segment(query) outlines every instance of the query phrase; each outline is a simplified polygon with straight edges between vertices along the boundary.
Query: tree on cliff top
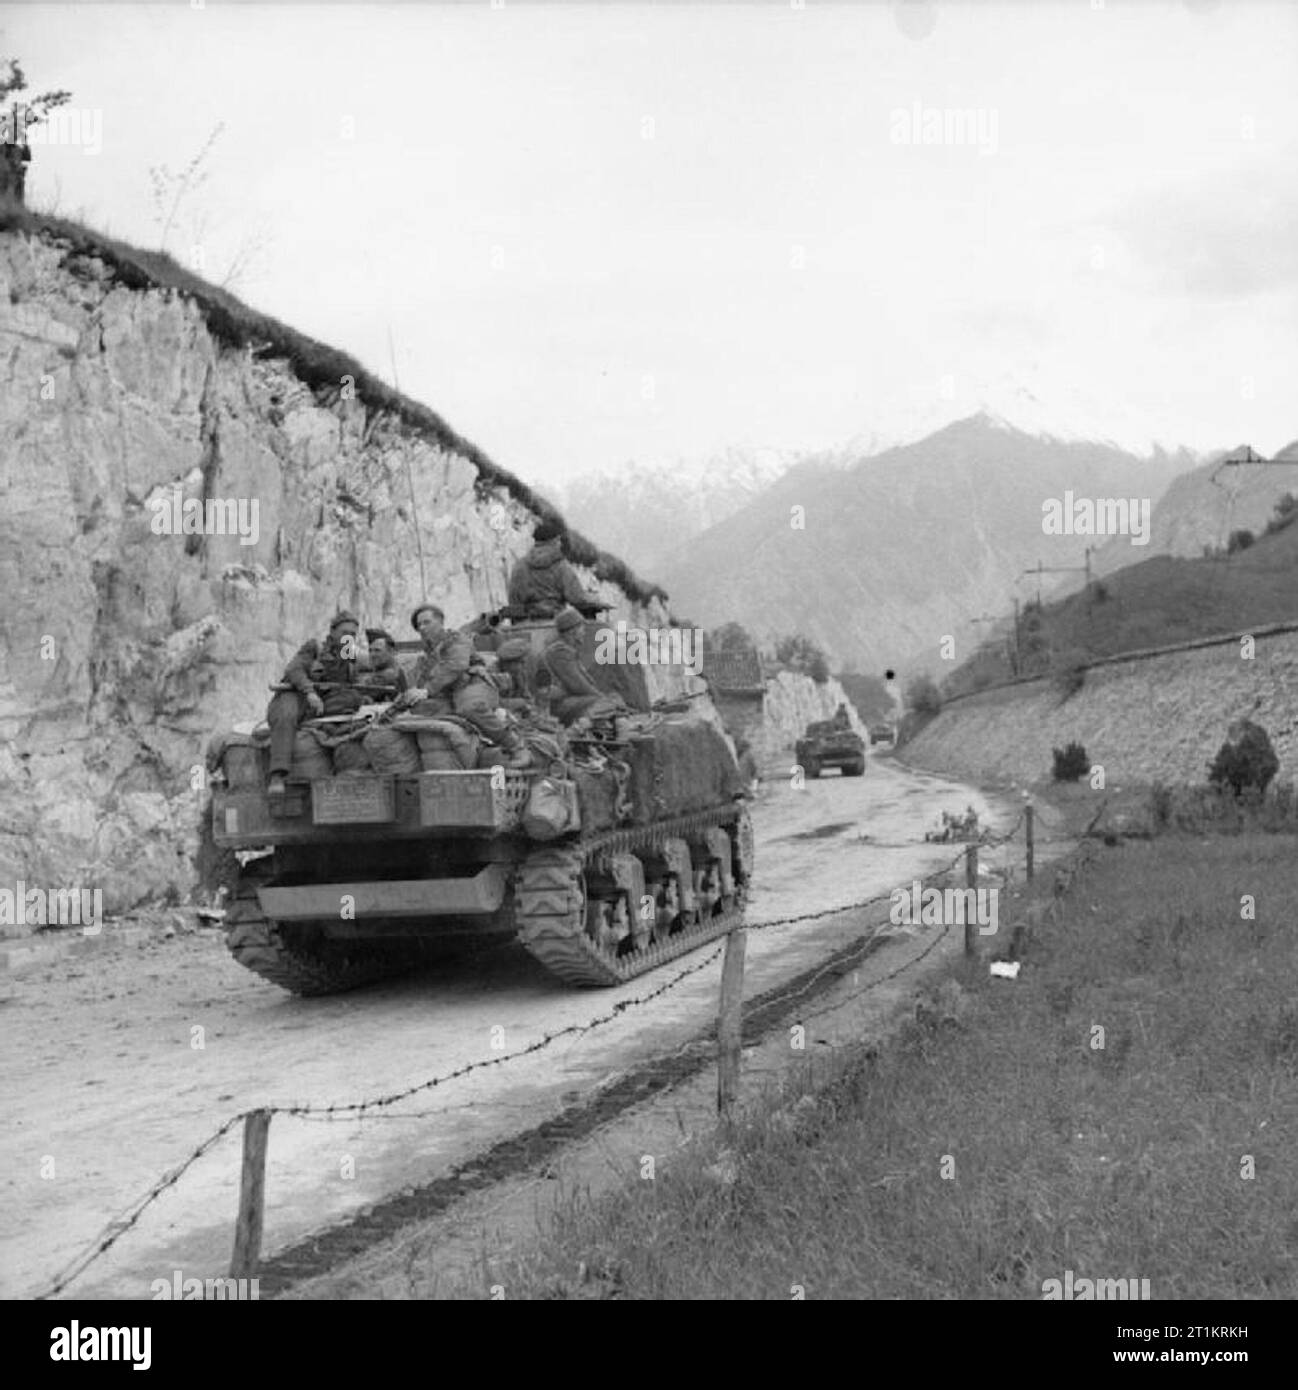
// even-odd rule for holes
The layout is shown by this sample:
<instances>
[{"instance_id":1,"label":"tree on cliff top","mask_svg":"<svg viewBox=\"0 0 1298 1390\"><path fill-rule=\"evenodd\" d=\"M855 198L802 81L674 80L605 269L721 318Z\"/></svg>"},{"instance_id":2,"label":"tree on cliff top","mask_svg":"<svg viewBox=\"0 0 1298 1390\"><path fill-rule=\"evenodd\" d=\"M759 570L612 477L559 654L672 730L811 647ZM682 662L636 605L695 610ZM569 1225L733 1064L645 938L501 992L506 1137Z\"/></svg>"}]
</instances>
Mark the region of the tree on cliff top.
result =
<instances>
[{"instance_id":1,"label":"tree on cliff top","mask_svg":"<svg viewBox=\"0 0 1298 1390\"><path fill-rule=\"evenodd\" d=\"M810 639L800 634L792 634L778 640L775 647L775 660L778 667L810 676L817 684L823 684L830 679L829 661L822 649Z\"/></svg>"},{"instance_id":2,"label":"tree on cliff top","mask_svg":"<svg viewBox=\"0 0 1298 1390\"><path fill-rule=\"evenodd\" d=\"M21 204L25 202L26 167L31 158L28 142L28 130L46 120L53 110L69 101L71 94L61 90L49 92L24 100L18 99L18 95L27 89L28 82L18 59L0 57L0 197Z\"/></svg>"},{"instance_id":3,"label":"tree on cliff top","mask_svg":"<svg viewBox=\"0 0 1298 1390\"><path fill-rule=\"evenodd\" d=\"M10 101L27 88L28 82L19 59L0 57L0 143L24 145L26 130L48 118L50 112L71 100L71 92L62 89L48 92L20 101Z\"/></svg>"},{"instance_id":4,"label":"tree on cliff top","mask_svg":"<svg viewBox=\"0 0 1298 1390\"><path fill-rule=\"evenodd\" d=\"M736 621L729 621L719 626L706 636L710 649L717 653L744 653L757 651L758 643L749 631Z\"/></svg>"}]
</instances>

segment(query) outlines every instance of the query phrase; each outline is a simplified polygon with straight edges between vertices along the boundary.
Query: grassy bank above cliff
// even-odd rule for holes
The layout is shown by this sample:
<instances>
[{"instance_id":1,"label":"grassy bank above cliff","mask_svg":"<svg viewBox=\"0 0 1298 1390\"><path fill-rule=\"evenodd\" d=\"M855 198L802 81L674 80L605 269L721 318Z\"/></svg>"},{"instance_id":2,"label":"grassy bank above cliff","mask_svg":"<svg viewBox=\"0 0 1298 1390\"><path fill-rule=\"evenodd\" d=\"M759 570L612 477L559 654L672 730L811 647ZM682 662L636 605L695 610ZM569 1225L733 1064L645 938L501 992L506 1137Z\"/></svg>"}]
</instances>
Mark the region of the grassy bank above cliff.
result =
<instances>
[{"instance_id":1,"label":"grassy bank above cliff","mask_svg":"<svg viewBox=\"0 0 1298 1390\"><path fill-rule=\"evenodd\" d=\"M1015 676L1061 675L1095 659L1294 621L1298 616L1298 511L1293 511L1273 533L1234 553L1194 559L1157 556L1114 572L1084 591L1052 603L1025 605L1018 623L1016 663L1012 620L1007 619L1005 633L982 648L941 683L944 695L950 698L1011 679Z\"/></svg>"},{"instance_id":2,"label":"grassy bank above cliff","mask_svg":"<svg viewBox=\"0 0 1298 1390\"><path fill-rule=\"evenodd\" d=\"M557 509L512 472L500 466L429 407L397 391L350 356L248 306L229 291L207 281L165 253L132 246L71 220L50 216L0 198L0 231L39 236L66 249L64 263L72 275L90 274L87 257L102 263L117 282L132 290L173 290L196 302L212 335L227 346L285 359L297 377L327 405L339 401L347 388L370 412L387 415L441 449L459 455L475 465L483 488L499 487L539 518L554 520L565 533L569 557L593 568L597 578L617 584L632 600L643 604L666 596L664 590L639 578L621 559L603 551L581 534L569 529Z\"/></svg>"}]
</instances>

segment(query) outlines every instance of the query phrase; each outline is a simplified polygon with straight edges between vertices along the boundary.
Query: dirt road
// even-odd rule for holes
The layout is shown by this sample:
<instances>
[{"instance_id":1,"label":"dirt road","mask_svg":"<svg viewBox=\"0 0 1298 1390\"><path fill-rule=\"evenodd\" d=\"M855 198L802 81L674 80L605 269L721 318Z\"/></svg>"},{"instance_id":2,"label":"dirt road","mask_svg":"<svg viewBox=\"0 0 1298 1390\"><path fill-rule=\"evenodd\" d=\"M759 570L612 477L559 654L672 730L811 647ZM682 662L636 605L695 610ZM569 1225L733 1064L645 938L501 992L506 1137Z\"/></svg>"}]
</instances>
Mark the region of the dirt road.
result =
<instances>
[{"instance_id":1,"label":"dirt road","mask_svg":"<svg viewBox=\"0 0 1298 1390\"><path fill-rule=\"evenodd\" d=\"M548 1033L604 1015L618 1000L638 998L696 959L692 956L614 992L566 990L511 945L425 975L330 999L297 1000L233 964L217 931L123 943L108 926L92 953L56 962L18 979L0 1012L5 1107L1 1295L26 1298L39 1290L114 1218L233 1114L262 1105L351 1103L399 1091L475 1060L519 1052ZM516 1130L538 1123L642 1061L701 1034L714 1016L719 960L646 1006L629 1008L607 1025L435 1088L360 1120L276 1116L270 1129L264 1252L272 1252L406 1187L426 1182ZM748 918L757 923L861 901L921 876L953 858L954 847L922 843L944 811L976 806L984 822L1000 829L1016 811L996 815L976 791L873 761L861 779L828 775L800 790L770 782L754 808L758 870ZM153 1203L118 1243L69 1286L67 1296L149 1298L152 1280L220 1276L228 1266L240 1168L237 1126ZM750 934L745 992L759 992L795 975L859 933L859 914L847 913Z\"/></svg>"}]
</instances>

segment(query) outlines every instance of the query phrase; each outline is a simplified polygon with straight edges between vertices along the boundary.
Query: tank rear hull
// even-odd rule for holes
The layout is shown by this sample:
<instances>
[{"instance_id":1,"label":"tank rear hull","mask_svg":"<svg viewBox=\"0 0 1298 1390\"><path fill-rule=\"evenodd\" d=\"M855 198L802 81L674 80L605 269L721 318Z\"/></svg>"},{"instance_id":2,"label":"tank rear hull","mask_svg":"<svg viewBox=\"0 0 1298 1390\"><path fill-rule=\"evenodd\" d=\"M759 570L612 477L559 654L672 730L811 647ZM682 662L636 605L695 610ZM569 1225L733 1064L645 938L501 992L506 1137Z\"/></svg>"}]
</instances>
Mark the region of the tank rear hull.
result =
<instances>
[{"instance_id":1,"label":"tank rear hull","mask_svg":"<svg viewBox=\"0 0 1298 1390\"><path fill-rule=\"evenodd\" d=\"M235 777L212 789L211 837L215 847L241 858L227 921L227 943L239 962L295 993L316 994L344 989L417 967L431 942L510 936L567 983L585 986L619 985L726 932L740 920L752 863L752 836L740 795L740 772L722 735L707 720L635 717L622 741L578 744L549 769L528 772L491 768L392 775L358 772L309 782L289 780L286 796L271 798L243 745L232 745Z\"/></svg>"}]
</instances>

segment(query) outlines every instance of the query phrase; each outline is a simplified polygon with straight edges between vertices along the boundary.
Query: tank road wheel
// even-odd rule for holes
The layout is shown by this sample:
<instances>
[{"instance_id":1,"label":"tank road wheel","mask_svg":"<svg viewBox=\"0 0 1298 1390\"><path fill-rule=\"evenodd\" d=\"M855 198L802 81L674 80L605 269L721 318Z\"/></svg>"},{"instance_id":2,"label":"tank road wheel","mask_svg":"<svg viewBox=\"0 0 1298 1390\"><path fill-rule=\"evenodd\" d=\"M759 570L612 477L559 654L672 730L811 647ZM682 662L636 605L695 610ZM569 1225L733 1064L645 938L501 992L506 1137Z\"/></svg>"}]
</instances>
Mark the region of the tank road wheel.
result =
<instances>
[{"instance_id":1,"label":"tank road wheel","mask_svg":"<svg viewBox=\"0 0 1298 1390\"><path fill-rule=\"evenodd\" d=\"M702 839L691 845L691 853L693 861L695 894L703 920L708 920L719 912L730 912L736 905L736 888L733 870L734 843L726 830L714 826L706 831Z\"/></svg>"},{"instance_id":2,"label":"tank road wheel","mask_svg":"<svg viewBox=\"0 0 1298 1390\"><path fill-rule=\"evenodd\" d=\"M807 779L817 779L820 777L821 767L819 760L813 756L807 758L804 764L804 774Z\"/></svg>"},{"instance_id":3,"label":"tank road wheel","mask_svg":"<svg viewBox=\"0 0 1298 1390\"><path fill-rule=\"evenodd\" d=\"M587 904L586 931L588 936L602 952L615 956L624 953L626 942L633 937L625 894L619 893L613 896L590 899Z\"/></svg>"},{"instance_id":4,"label":"tank road wheel","mask_svg":"<svg viewBox=\"0 0 1298 1390\"><path fill-rule=\"evenodd\" d=\"M612 986L628 981L729 931L740 920L744 885L751 870L751 829L730 810L731 833L715 823L685 839L658 839L652 827L633 832L619 831L584 849L574 844L534 849L517 869L515 880L515 913L520 944L554 974L576 986ZM652 911L641 915L647 901Z\"/></svg>"},{"instance_id":5,"label":"tank road wheel","mask_svg":"<svg viewBox=\"0 0 1298 1390\"><path fill-rule=\"evenodd\" d=\"M700 919L705 921L711 918L721 899L719 879L715 864L709 863L694 871L693 881L694 893Z\"/></svg>"},{"instance_id":6,"label":"tank road wheel","mask_svg":"<svg viewBox=\"0 0 1298 1390\"><path fill-rule=\"evenodd\" d=\"M657 895L649 893L647 884L646 892L633 903L626 901L630 916L629 924L631 947L632 952L642 952L650 946L655 938L658 915Z\"/></svg>"},{"instance_id":7,"label":"tank road wheel","mask_svg":"<svg viewBox=\"0 0 1298 1390\"><path fill-rule=\"evenodd\" d=\"M862 756L849 763L844 764L842 770L844 776L858 777L863 775L865 770L865 758Z\"/></svg>"},{"instance_id":8,"label":"tank road wheel","mask_svg":"<svg viewBox=\"0 0 1298 1390\"><path fill-rule=\"evenodd\" d=\"M656 917L653 940L655 944L695 926L700 920L693 892L693 869L689 844L685 839L672 837L665 840L644 855L646 878L656 903Z\"/></svg>"},{"instance_id":9,"label":"tank road wheel","mask_svg":"<svg viewBox=\"0 0 1298 1390\"><path fill-rule=\"evenodd\" d=\"M613 928L618 943L616 955L626 955L642 949L642 944L647 944L651 928L646 928L642 931L632 924L639 921L639 913L633 914L630 910L626 893L620 891L612 901L610 915Z\"/></svg>"},{"instance_id":10,"label":"tank road wheel","mask_svg":"<svg viewBox=\"0 0 1298 1390\"><path fill-rule=\"evenodd\" d=\"M674 875L669 875L658 883L654 892L655 908L655 918L652 937L654 943L666 940L673 932L681 930L681 898L678 878Z\"/></svg>"},{"instance_id":11,"label":"tank road wheel","mask_svg":"<svg viewBox=\"0 0 1298 1390\"><path fill-rule=\"evenodd\" d=\"M587 903L585 930L588 936L600 950L615 953L618 940L614 932L610 918L609 902L601 900L595 900Z\"/></svg>"}]
</instances>

